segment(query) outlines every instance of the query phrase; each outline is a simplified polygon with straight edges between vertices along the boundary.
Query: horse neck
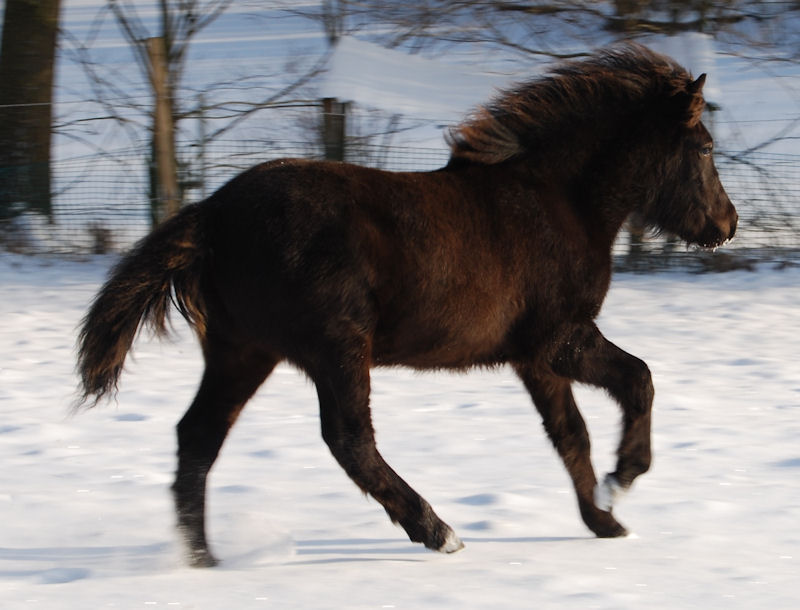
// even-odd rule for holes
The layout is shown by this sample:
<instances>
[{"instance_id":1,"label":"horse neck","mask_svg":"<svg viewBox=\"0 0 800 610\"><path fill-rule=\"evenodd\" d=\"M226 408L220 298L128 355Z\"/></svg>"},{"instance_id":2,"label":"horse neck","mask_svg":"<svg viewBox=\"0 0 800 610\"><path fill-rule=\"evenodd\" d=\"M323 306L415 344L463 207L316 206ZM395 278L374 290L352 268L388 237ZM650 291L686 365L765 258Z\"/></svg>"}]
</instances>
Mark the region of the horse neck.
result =
<instances>
[{"instance_id":1,"label":"horse neck","mask_svg":"<svg viewBox=\"0 0 800 610\"><path fill-rule=\"evenodd\" d=\"M515 176L522 176L528 187L544 205L566 206L581 222L587 235L598 250L610 251L616 238L624 223L640 202L635 168L608 149L594 153L587 146L576 153L567 150L562 154L548 154L547 158L522 158L513 162ZM541 196L542 191L554 196Z\"/></svg>"},{"instance_id":2,"label":"horse neck","mask_svg":"<svg viewBox=\"0 0 800 610\"><path fill-rule=\"evenodd\" d=\"M568 184L575 184L576 204L585 206L589 215L612 244L625 222L635 210L646 208L652 204L658 193L658 184L665 164L674 153L673 147L676 125L660 111L660 106L636 106L621 108L611 104L600 103L598 112L593 116L576 121L562 130L562 137L556 139L560 154L554 155Z\"/></svg>"}]
</instances>

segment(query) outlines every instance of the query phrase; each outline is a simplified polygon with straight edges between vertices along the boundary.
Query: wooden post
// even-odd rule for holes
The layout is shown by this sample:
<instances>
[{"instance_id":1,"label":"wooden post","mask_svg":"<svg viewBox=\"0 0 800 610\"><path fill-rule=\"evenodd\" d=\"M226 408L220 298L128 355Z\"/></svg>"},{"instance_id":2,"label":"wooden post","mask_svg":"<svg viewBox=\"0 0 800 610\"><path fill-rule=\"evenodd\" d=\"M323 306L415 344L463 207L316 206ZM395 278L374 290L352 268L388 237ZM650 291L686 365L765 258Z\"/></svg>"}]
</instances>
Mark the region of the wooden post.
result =
<instances>
[{"instance_id":1,"label":"wooden post","mask_svg":"<svg viewBox=\"0 0 800 610\"><path fill-rule=\"evenodd\" d=\"M169 89L165 45L162 36L147 39L147 48L150 61L150 71L151 83L155 97L154 124L154 147L156 166L158 209L153 219L159 222L173 215L178 211L180 204L178 185L172 112L172 101Z\"/></svg>"},{"instance_id":2,"label":"wooden post","mask_svg":"<svg viewBox=\"0 0 800 610\"><path fill-rule=\"evenodd\" d=\"M345 157L345 142L347 103L338 101L336 98L323 98L323 140L326 160L344 161Z\"/></svg>"}]
</instances>

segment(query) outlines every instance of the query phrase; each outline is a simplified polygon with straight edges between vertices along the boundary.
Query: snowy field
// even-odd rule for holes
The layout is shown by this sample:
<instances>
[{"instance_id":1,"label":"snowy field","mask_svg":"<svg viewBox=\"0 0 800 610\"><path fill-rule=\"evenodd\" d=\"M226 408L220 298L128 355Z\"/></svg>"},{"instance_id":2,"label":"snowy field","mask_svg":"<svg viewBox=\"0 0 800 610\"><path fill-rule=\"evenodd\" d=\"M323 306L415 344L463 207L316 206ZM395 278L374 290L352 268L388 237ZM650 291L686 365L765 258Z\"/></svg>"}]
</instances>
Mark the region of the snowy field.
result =
<instances>
[{"instance_id":1,"label":"snowy field","mask_svg":"<svg viewBox=\"0 0 800 610\"><path fill-rule=\"evenodd\" d=\"M616 276L599 324L609 338L649 362L655 380L654 467L621 502L615 513L636 535L625 539L597 540L582 526L566 474L544 435L527 397L508 369L455 376L383 369L375 372L373 402L379 445L390 463L425 496L467 543L463 552L445 557L411 544L374 501L364 498L336 465L319 437L314 388L291 368L279 368L251 402L226 445L210 480L210 537L222 566L212 570L192 570L181 564L168 488L174 467L174 426L192 397L202 367L198 350L182 324L173 344L140 338L116 403L70 417L67 410L74 390L73 351L75 327L113 259L101 258L82 263L1 255L0 260L0 410L0 607L5 608L501 608L800 608L800 287L800 268L711 275L666 274ZM581 388L577 396L593 435L595 464L601 472L612 467L619 411L601 392Z\"/></svg>"}]
</instances>

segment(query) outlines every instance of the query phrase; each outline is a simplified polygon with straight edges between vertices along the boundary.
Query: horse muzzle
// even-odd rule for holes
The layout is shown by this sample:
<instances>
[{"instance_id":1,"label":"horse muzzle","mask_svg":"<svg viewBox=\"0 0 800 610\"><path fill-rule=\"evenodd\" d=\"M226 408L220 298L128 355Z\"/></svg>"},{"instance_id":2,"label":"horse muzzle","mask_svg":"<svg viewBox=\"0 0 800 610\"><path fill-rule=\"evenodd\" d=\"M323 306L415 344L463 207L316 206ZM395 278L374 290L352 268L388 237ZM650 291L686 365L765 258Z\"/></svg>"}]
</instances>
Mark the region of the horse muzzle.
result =
<instances>
[{"instance_id":1,"label":"horse muzzle","mask_svg":"<svg viewBox=\"0 0 800 610\"><path fill-rule=\"evenodd\" d=\"M705 225L693 241L698 245L704 248L715 248L729 242L735 235L738 225L738 214L729 199L726 203L723 214L706 214L706 220Z\"/></svg>"},{"instance_id":2,"label":"horse muzzle","mask_svg":"<svg viewBox=\"0 0 800 610\"><path fill-rule=\"evenodd\" d=\"M738 225L738 214L732 203L728 200L728 213L726 219L718 222L721 232L726 236L722 242L725 243L734 238Z\"/></svg>"}]
</instances>

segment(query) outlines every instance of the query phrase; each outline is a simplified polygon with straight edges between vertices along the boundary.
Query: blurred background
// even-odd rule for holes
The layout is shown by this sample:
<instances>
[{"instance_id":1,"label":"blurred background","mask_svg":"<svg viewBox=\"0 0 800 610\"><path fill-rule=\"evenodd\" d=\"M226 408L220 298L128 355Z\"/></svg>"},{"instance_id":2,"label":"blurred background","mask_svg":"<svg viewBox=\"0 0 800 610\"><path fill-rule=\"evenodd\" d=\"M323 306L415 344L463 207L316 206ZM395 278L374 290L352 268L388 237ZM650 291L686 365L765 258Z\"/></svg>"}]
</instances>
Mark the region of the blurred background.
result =
<instances>
[{"instance_id":1,"label":"blurred background","mask_svg":"<svg viewBox=\"0 0 800 610\"><path fill-rule=\"evenodd\" d=\"M689 250L666 238L652 238L633 225L621 236L615 252L619 269L647 270L667 266L705 270L746 268L766 259L778 266L800 264L800 1L618 1L612 2L365 0L281 1L223 0L0 0L0 250L74 257L124 251L155 224L186 203L202 199L241 170L262 161L287 156L342 160L393 170L431 170L446 164L449 155L442 133L498 89L542 72L549 65L618 41L635 40L674 57L696 75L708 72L706 123L716 139L716 161L725 186L741 215L740 230L733 244L713 254Z\"/></svg>"}]
</instances>

